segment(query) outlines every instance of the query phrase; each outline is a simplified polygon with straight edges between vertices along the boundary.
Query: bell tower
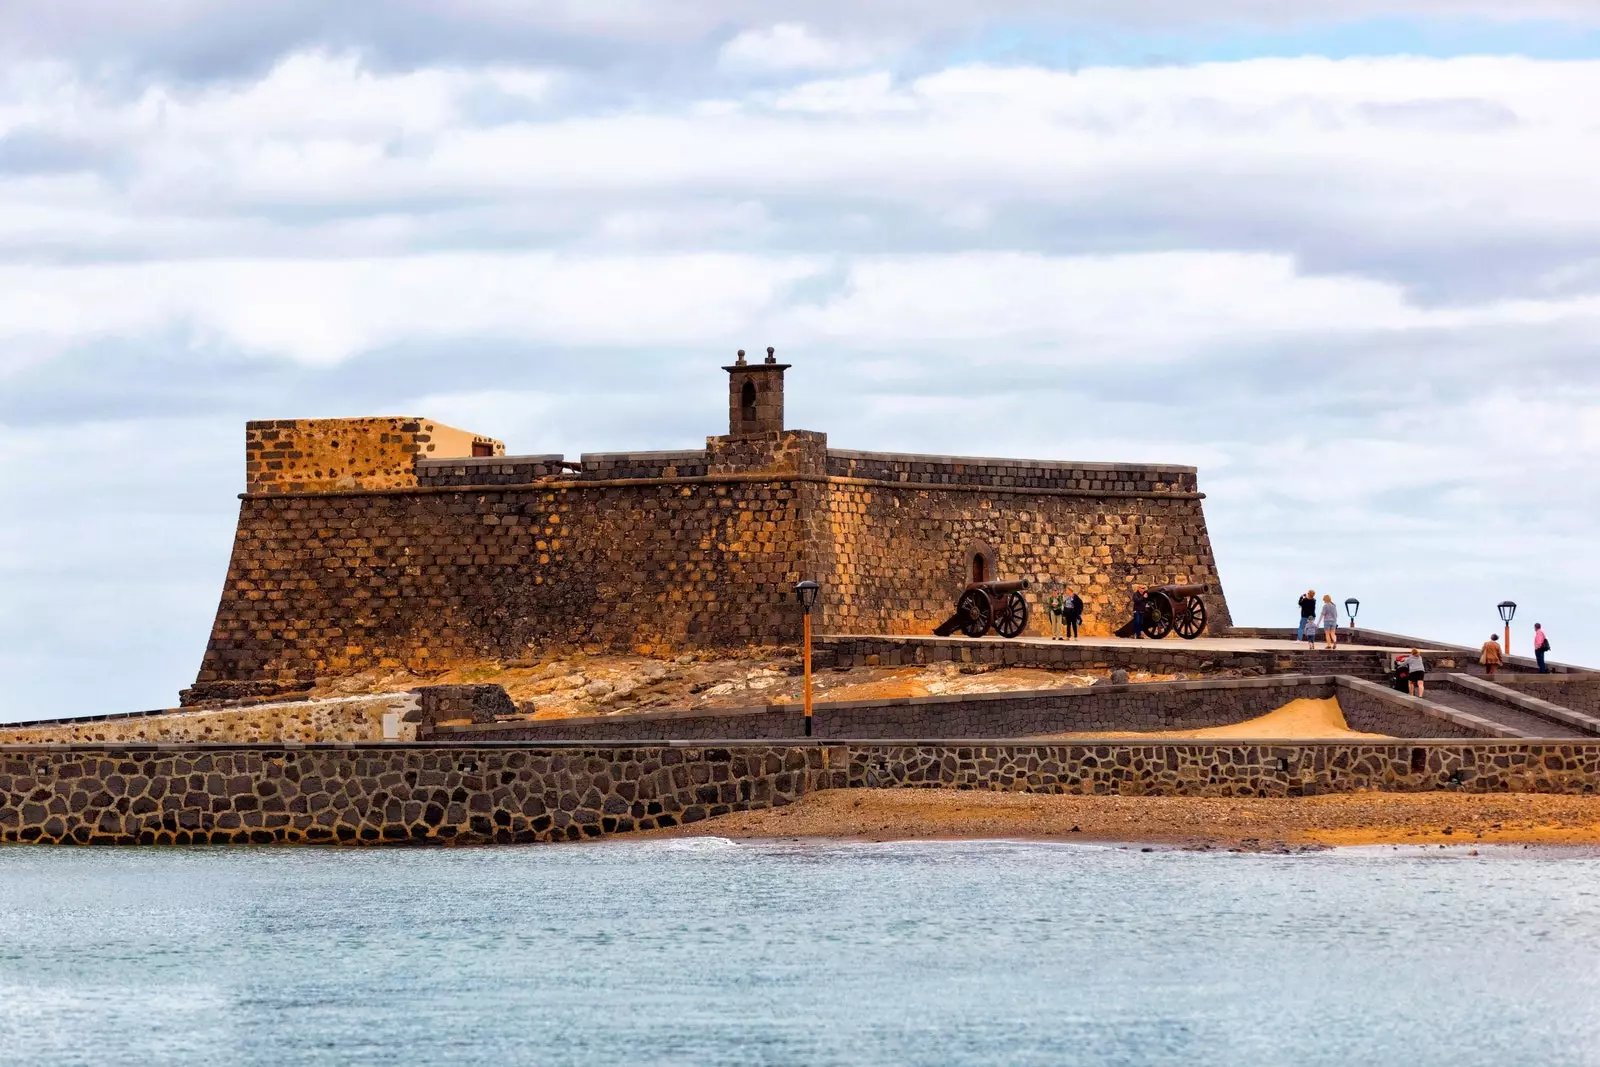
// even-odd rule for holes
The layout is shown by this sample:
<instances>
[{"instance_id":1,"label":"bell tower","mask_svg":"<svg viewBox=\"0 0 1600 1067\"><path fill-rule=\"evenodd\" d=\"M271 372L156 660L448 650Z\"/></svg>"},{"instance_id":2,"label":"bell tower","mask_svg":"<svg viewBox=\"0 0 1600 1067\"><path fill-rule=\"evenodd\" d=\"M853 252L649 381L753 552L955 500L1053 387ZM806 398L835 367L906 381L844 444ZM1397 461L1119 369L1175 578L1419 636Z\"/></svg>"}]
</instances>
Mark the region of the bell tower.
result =
<instances>
[{"instance_id":1,"label":"bell tower","mask_svg":"<svg viewBox=\"0 0 1600 1067\"><path fill-rule=\"evenodd\" d=\"M774 348L768 346L765 361L759 364L747 362L744 350L739 350L736 363L722 368L729 373L729 436L735 437L780 432L784 429L784 372L790 365L777 362Z\"/></svg>"}]
</instances>

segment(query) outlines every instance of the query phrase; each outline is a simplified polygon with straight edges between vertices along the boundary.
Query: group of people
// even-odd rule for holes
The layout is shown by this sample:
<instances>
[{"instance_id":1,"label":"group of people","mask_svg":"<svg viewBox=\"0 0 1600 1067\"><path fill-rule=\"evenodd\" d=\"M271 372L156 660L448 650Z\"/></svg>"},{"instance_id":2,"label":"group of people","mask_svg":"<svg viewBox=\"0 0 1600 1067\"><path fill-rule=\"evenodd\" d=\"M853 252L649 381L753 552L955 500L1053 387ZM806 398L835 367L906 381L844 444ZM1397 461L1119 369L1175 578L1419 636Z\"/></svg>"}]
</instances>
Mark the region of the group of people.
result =
<instances>
[{"instance_id":1,"label":"group of people","mask_svg":"<svg viewBox=\"0 0 1600 1067\"><path fill-rule=\"evenodd\" d=\"M1083 599L1072 588L1067 587L1059 594L1050 598L1046 605L1052 621L1053 639L1072 638L1078 637L1084 611Z\"/></svg>"},{"instance_id":2,"label":"group of people","mask_svg":"<svg viewBox=\"0 0 1600 1067\"><path fill-rule=\"evenodd\" d=\"M1500 635L1492 634L1480 650L1479 662L1485 669L1486 675L1492 679L1505 659L1505 653L1501 646ZM1547 635L1542 628L1542 624L1534 623L1532 642L1539 673L1547 673L1546 656L1551 646Z\"/></svg>"},{"instance_id":3,"label":"group of people","mask_svg":"<svg viewBox=\"0 0 1600 1067\"><path fill-rule=\"evenodd\" d=\"M1316 635L1320 628L1325 649L1337 648L1337 607L1331 595L1324 594L1319 610L1317 596L1314 590L1308 590L1298 601L1300 616L1295 641L1306 641L1309 650L1316 648Z\"/></svg>"}]
</instances>

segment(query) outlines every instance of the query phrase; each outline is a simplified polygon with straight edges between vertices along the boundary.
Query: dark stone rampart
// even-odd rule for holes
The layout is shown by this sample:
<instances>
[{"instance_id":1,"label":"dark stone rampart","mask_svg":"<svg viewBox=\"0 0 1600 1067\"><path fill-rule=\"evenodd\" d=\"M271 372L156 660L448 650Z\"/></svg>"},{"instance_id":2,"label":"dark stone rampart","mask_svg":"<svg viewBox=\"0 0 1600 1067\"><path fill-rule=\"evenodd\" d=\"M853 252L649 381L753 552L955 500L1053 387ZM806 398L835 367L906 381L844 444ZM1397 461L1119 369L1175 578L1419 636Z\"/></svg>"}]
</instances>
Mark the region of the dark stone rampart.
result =
<instances>
[{"instance_id":1,"label":"dark stone rampart","mask_svg":"<svg viewBox=\"0 0 1600 1067\"><path fill-rule=\"evenodd\" d=\"M328 842L332 843L464 843L568 840L699 820L731 811L783 805L819 788L911 787L1144 796L1287 796L1360 791L1423 791L1592 793L1600 783L1600 741L1590 742L1137 742L1054 743L890 740L681 744L412 745L0 746L0 841L105 844Z\"/></svg>"},{"instance_id":2,"label":"dark stone rampart","mask_svg":"<svg viewBox=\"0 0 1600 1067\"><path fill-rule=\"evenodd\" d=\"M714 465L768 464L779 469L685 476L688 454L586 456L582 475L532 484L453 484L473 472L516 480L522 456L431 463L418 471L433 484L397 489L244 496L228 575L196 684L182 696L186 704L305 687L317 678L372 669L438 670L486 658L519 659L555 646L634 650L793 644L802 623L791 589L803 577L817 578L826 589L816 617L818 631L924 634L945 617L970 573L972 545L985 545L998 575L1029 579L1035 632L1045 625L1042 606L1054 583L1071 582L1087 604L1086 632L1108 632L1123 621L1126 592L1136 582L1192 581L1207 586L1214 625L1229 621L1197 493L907 485L822 475L823 435L788 431L762 437L715 439ZM1144 484L1138 467L1119 480L1108 467L1105 481ZM671 470L674 477L632 477Z\"/></svg>"}]
</instances>

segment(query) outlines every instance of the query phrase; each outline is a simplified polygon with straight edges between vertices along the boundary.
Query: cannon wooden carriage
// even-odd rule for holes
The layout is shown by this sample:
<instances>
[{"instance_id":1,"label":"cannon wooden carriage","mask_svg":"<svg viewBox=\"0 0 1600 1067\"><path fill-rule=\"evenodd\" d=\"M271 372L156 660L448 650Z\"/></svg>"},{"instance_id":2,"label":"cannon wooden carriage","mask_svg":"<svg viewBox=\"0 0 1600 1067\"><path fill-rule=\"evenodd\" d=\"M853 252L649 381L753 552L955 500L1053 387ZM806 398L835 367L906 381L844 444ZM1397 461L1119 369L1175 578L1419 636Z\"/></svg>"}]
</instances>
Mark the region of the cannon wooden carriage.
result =
<instances>
[{"instance_id":1,"label":"cannon wooden carriage","mask_svg":"<svg viewBox=\"0 0 1600 1067\"><path fill-rule=\"evenodd\" d=\"M1205 593L1205 586L1189 584L1169 584L1147 589L1147 605L1144 624L1144 635L1153 639L1162 639L1175 630L1180 637L1193 640L1204 632L1207 619L1206 608L1201 594ZM1133 637L1133 624L1131 620L1115 633L1120 637Z\"/></svg>"},{"instance_id":2,"label":"cannon wooden carriage","mask_svg":"<svg viewBox=\"0 0 1600 1067\"><path fill-rule=\"evenodd\" d=\"M933 631L938 636L947 637L959 631L970 637L982 637L992 629L1004 638L1015 638L1025 631L1029 616L1029 608L1021 591L1029 587L1026 579L1019 580L978 582L967 585L958 598L954 614Z\"/></svg>"}]
</instances>

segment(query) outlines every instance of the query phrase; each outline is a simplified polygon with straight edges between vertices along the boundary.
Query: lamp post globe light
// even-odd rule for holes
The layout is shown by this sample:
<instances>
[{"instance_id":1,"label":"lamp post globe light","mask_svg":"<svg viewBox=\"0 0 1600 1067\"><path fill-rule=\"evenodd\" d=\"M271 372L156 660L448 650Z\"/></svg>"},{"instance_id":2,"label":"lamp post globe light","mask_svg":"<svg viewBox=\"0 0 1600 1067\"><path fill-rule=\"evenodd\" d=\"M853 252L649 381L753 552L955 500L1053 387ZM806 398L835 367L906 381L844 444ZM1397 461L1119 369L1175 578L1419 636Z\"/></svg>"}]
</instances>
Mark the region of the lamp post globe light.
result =
<instances>
[{"instance_id":1,"label":"lamp post globe light","mask_svg":"<svg viewBox=\"0 0 1600 1067\"><path fill-rule=\"evenodd\" d=\"M820 593L820 584L813 580L804 580L795 585L795 596L803 608L804 618L803 653L804 675L803 689L804 735L808 737L812 735L813 710L812 687L812 612Z\"/></svg>"},{"instance_id":2,"label":"lamp post globe light","mask_svg":"<svg viewBox=\"0 0 1600 1067\"><path fill-rule=\"evenodd\" d=\"M1505 655L1510 655L1510 626L1517 608L1517 603L1506 599L1497 605L1498 610L1505 627L1504 634L1504 651Z\"/></svg>"},{"instance_id":3,"label":"lamp post globe light","mask_svg":"<svg viewBox=\"0 0 1600 1067\"><path fill-rule=\"evenodd\" d=\"M1359 599L1352 597L1345 600L1344 605L1349 621L1351 632L1351 640L1355 642L1355 624L1360 605Z\"/></svg>"}]
</instances>

